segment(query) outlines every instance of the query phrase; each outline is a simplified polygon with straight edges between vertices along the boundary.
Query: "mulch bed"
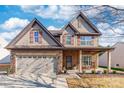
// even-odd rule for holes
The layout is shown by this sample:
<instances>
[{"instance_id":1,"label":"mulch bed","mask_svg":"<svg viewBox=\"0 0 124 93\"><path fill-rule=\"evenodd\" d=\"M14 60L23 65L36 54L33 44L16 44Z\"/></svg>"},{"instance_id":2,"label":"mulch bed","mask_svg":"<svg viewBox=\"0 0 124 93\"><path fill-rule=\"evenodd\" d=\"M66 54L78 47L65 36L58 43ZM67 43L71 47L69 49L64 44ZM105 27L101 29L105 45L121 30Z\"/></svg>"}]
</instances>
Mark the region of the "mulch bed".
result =
<instances>
[{"instance_id":1,"label":"mulch bed","mask_svg":"<svg viewBox=\"0 0 124 93\"><path fill-rule=\"evenodd\" d=\"M84 74L78 73L77 75L82 78L112 78L110 77L114 78L121 77L119 78L124 78L124 74Z\"/></svg>"}]
</instances>

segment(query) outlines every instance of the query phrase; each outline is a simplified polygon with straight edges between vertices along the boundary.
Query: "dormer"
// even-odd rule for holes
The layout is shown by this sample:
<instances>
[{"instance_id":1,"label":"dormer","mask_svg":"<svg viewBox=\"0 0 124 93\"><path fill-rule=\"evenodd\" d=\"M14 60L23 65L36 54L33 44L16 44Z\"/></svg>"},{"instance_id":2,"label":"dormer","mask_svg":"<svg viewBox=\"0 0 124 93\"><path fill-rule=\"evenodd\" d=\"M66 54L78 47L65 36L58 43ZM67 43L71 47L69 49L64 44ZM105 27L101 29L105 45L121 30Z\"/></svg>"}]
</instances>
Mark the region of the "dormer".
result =
<instances>
[{"instance_id":1,"label":"dormer","mask_svg":"<svg viewBox=\"0 0 124 93\"><path fill-rule=\"evenodd\" d=\"M75 34L77 33L73 27L72 24L69 23L69 24L65 26L62 30L63 30L63 32L61 36L61 42L64 46L71 47L75 46Z\"/></svg>"}]
</instances>

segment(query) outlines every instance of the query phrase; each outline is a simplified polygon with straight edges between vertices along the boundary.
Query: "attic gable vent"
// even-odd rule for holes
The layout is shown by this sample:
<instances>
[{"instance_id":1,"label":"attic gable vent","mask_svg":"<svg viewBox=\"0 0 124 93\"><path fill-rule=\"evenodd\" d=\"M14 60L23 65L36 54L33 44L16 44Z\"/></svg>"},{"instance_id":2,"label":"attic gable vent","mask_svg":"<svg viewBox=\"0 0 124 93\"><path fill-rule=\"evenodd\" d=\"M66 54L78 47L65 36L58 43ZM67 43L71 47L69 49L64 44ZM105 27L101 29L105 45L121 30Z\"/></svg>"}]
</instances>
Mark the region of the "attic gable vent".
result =
<instances>
[{"instance_id":1,"label":"attic gable vent","mask_svg":"<svg viewBox=\"0 0 124 93\"><path fill-rule=\"evenodd\" d=\"M31 28L31 31L42 31L42 29L36 28Z\"/></svg>"}]
</instances>

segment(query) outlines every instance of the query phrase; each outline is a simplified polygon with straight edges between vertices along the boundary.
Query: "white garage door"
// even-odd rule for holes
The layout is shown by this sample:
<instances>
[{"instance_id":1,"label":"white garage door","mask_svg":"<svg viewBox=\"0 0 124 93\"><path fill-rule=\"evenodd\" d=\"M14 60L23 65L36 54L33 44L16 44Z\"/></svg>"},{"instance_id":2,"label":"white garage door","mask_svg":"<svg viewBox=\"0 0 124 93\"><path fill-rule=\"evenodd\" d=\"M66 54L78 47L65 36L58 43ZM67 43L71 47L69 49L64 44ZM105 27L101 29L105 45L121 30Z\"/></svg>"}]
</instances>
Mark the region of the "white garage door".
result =
<instances>
[{"instance_id":1,"label":"white garage door","mask_svg":"<svg viewBox=\"0 0 124 93\"><path fill-rule=\"evenodd\" d=\"M17 56L16 64L17 68L17 72L18 74L31 73L35 74L46 73L50 73L58 71L57 70L57 66L58 58L57 58L54 56Z\"/></svg>"}]
</instances>

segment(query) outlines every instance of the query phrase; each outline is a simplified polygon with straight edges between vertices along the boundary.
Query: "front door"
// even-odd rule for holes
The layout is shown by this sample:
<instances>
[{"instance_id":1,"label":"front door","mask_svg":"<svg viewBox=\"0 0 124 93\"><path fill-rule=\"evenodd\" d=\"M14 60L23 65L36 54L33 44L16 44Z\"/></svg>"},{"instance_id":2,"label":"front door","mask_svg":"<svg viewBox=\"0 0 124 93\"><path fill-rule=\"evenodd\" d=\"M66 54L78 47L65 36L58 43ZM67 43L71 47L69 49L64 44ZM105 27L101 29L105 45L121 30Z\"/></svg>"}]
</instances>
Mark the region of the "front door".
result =
<instances>
[{"instance_id":1,"label":"front door","mask_svg":"<svg viewBox=\"0 0 124 93\"><path fill-rule=\"evenodd\" d=\"M72 56L66 56L66 68L68 69L72 69Z\"/></svg>"}]
</instances>

